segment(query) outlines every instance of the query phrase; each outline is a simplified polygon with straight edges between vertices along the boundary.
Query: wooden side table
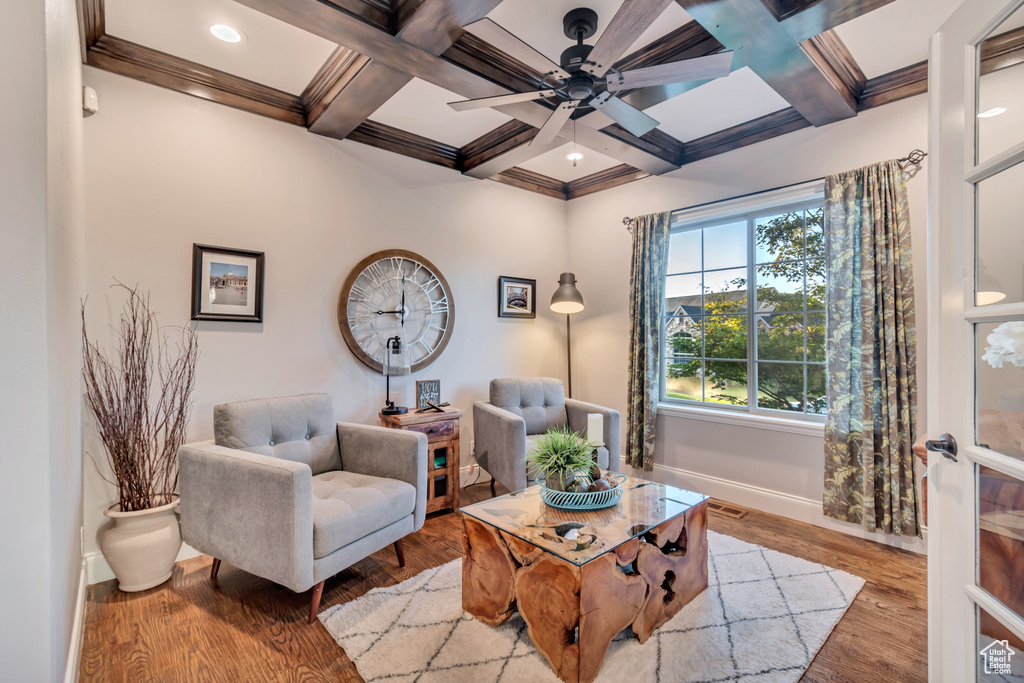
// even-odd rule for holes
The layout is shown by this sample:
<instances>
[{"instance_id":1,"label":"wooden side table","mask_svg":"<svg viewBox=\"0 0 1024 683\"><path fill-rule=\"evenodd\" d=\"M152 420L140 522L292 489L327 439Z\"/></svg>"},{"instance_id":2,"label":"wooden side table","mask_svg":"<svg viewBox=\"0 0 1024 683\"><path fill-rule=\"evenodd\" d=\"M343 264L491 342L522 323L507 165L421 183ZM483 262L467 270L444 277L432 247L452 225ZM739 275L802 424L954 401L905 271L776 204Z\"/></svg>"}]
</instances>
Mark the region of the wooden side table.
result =
<instances>
[{"instance_id":1,"label":"wooden side table","mask_svg":"<svg viewBox=\"0 0 1024 683\"><path fill-rule=\"evenodd\" d=\"M460 421L463 411L459 409L445 408L443 412L429 411L422 413L411 412L401 415L389 415L379 414L381 425L390 428L416 431L426 434L428 438L428 478L427 505L425 510L429 513L448 508L458 511L459 507L460 473Z\"/></svg>"}]
</instances>

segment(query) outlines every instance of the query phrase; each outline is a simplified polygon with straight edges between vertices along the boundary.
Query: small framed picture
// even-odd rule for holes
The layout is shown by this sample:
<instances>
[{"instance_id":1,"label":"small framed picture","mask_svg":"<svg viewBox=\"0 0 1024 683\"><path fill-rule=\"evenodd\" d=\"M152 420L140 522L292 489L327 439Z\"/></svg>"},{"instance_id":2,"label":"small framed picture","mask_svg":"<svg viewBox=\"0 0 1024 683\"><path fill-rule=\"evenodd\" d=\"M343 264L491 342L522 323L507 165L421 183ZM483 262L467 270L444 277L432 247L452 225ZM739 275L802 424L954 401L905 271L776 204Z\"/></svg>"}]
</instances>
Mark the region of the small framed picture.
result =
<instances>
[{"instance_id":1,"label":"small framed picture","mask_svg":"<svg viewBox=\"0 0 1024 683\"><path fill-rule=\"evenodd\" d=\"M193 249L192 320L208 320L250 322L262 322L263 285L265 255L261 252L194 244Z\"/></svg>"},{"instance_id":2,"label":"small framed picture","mask_svg":"<svg viewBox=\"0 0 1024 683\"><path fill-rule=\"evenodd\" d=\"M432 402L435 405L440 405L440 380L421 380L416 382L417 410L421 410L429 407Z\"/></svg>"},{"instance_id":3,"label":"small framed picture","mask_svg":"<svg viewBox=\"0 0 1024 683\"><path fill-rule=\"evenodd\" d=\"M536 318L536 298L535 293L537 280L504 276L498 276L498 316L516 318Z\"/></svg>"}]
</instances>

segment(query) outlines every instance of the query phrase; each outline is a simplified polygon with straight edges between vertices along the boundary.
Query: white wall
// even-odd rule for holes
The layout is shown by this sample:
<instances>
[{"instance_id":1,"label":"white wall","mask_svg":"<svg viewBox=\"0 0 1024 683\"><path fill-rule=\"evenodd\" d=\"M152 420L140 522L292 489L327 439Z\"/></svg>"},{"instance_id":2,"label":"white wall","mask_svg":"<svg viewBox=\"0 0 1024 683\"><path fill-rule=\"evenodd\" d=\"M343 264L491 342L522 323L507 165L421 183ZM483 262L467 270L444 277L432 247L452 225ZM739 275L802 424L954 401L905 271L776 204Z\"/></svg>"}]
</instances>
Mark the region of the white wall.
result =
<instances>
[{"instance_id":1,"label":"white wall","mask_svg":"<svg viewBox=\"0 0 1024 683\"><path fill-rule=\"evenodd\" d=\"M5 322L0 328L3 362L0 366L0 453L3 463L0 515L4 520L0 584L0 656L5 680L42 681L63 679L71 640L81 564L79 536L81 489L77 300L80 292L81 252L81 171L80 53L74 1L68 0L6 2L0 29L0 53L5 91L13 103L0 116L0 227L4 245L0 252L0 306Z\"/></svg>"},{"instance_id":2,"label":"white wall","mask_svg":"<svg viewBox=\"0 0 1024 683\"><path fill-rule=\"evenodd\" d=\"M86 67L84 80L98 90L101 112L85 121L88 320L91 334L109 343L107 324L115 320L120 300L107 292L113 278L148 289L162 325L183 325L190 317L191 250L193 242L266 251L264 324L205 322L198 324L200 355L197 372L196 404L188 440L212 439L212 409L216 402L315 391L331 393L338 419L373 424L384 399L384 377L366 368L349 352L338 329L336 307L341 285L353 266L373 251L403 247L425 256L443 272L453 290L456 305L455 330L446 351L433 365L411 376L391 379L399 404L413 404L415 379L440 379L443 399L464 410L463 465L468 464L472 431L471 405L487 398L488 380L500 376L564 374L563 322L543 305L566 266L565 203L492 182L467 179L452 171L351 142L338 142L277 122ZM536 320L498 319L496 313L496 280L499 275L537 278L539 310ZM102 511L115 497L87 459L85 497L86 551L95 552ZM103 457L88 416L85 423L86 449L98 459Z\"/></svg>"},{"instance_id":3,"label":"white wall","mask_svg":"<svg viewBox=\"0 0 1024 683\"><path fill-rule=\"evenodd\" d=\"M621 222L622 217L670 210L804 181L898 157L915 148L927 149L927 96L920 96L862 113L853 119L816 129L811 128L688 165L665 176L651 178L568 202L569 258L588 306L574 321L574 367L581 396L626 411L628 290L631 238ZM756 429L666 415L660 416L656 446L656 476L686 484L720 497L859 535L859 527L826 520L820 513L823 487L823 437ZM924 426L926 223L927 163L908 183L917 297L919 424ZM920 543L910 542L910 548L923 549ZM890 537L886 542L903 543Z\"/></svg>"}]
</instances>

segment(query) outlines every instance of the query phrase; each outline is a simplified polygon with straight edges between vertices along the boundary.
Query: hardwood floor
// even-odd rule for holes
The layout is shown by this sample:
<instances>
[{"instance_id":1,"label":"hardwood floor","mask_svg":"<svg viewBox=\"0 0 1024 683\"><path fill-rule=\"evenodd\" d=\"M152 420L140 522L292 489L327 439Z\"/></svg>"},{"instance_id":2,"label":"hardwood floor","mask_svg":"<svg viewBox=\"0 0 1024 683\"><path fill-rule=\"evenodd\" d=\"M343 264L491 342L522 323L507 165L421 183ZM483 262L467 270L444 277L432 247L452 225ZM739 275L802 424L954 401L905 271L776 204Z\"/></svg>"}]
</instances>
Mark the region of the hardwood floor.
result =
<instances>
[{"instance_id":1,"label":"hardwood floor","mask_svg":"<svg viewBox=\"0 0 1024 683\"><path fill-rule=\"evenodd\" d=\"M175 682L180 681L362 681L355 668L320 623L306 625L310 593L299 594L223 563L216 585L210 582L211 558L205 556L178 563L168 584L141 593L119 593L115 580L93 585L88 590L84 640L79 681ZM740 521L717 513L709 514L709 529L862 576L867 583L807 670L803 681L910 682L927 680L926 560L923 556L753 510ZM402 569L391 545L326 581L320 609L359 597L374 587L394 584L461 556L461 534L458 514L436 513L428 517L422 530L404 540L406 567ZM491 496L486 484L463 489L463 505Z\"/></svg>"}]
</instances>

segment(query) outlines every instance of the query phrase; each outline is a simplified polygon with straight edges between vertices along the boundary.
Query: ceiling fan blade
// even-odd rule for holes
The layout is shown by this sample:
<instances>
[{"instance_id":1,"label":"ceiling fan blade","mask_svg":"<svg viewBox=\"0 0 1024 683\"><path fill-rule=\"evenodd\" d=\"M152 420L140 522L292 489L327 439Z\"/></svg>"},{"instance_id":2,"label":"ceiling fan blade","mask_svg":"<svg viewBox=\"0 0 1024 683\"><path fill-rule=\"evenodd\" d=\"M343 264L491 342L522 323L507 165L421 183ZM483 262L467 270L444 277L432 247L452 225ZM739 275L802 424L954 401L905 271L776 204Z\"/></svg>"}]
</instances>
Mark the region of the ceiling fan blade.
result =
<instances>
[{"instance_id":1,"label":"ceiling fan blade","mask_svg":"<svg viewBox=\"0 0 1024 683\"><path fill-rule=\"evenodd\" d=\"M563 126L569 119L579 102L574 100L572 101L562 102L556 110L551 114L538 133L529 144L534 145L544 145L550 143L557 137Z\"/></svg>"},{"instance_id":2,"label":"ceiling fan blade","mask_svg":"<svg viewBox=\"0 0 1024 683\"><path fill-rule=\"evenodd\" d=\"M731 51L718 53L712 55L679 61L626 71L619 74L609 74L607 88L611 92L659 85L663 85L718 78L728 76L731 70L733 55Z\"/></svg>"},{"instance_id":3,"label":"ceiling fan blade","mask_svg":"<svg viewBox=\"0 0 1024 683\"><path fill-rule=\"evenodd\" d=\"M486 17L465 26L465 30L478 37L517 60L543 74L552 74L563 80L569 78L568 74L557 64L541 53L490 19Z\"/></svg>"},{"instance_id":4,"label":"ceiling fan blade","mask_svg":"<svg viewBox=\"0 0 1024 683\"><path fill-rule=\"evenodd\" d=\"M549 89L524 93L518 93L452 102L448 103L448 106L457 111L463 111L497 106L544 98L554 95L555 90Z\"/></svg>"},{"instance_id":5,"label":"ceiling fan blade","mask_svg":"<svg viewBox=\"0 0 1024 683\"><path fill-rule=\"evenodd\" d=\"M591 100L592 106L612 119L622 127L635 136L640 137L654 129L659 125L658 121L616 97L610 92L605 92Z\"/></svg>"},{"instance_id":6,"label":"ceiling fan blade","mask_svg":"<svg viewBox=\"0 0 1024 683\"><path fill-rule=\"evenodd\" d=\"M640 36L663 12L672 0L625 0L604 31L588 57L588 61L594 62L597 66L587 65L583 68L595 76L603 76Z\"/></svg>"}]
</instances>

